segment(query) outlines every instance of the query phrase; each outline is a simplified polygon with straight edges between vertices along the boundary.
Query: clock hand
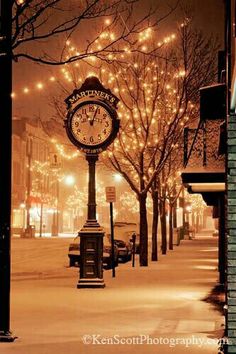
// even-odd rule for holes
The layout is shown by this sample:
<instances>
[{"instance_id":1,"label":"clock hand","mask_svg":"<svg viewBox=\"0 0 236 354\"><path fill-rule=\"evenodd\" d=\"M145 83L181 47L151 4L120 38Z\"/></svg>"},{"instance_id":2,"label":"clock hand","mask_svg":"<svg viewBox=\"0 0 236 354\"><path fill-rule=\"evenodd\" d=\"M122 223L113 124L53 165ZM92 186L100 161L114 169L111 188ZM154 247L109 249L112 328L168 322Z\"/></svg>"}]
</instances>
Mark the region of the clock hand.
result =
<instances>
[{"instance_id":1,"label":"clock hand","mask_svg":"<svg viewBox=\"0 0 236 354\"><path fill-rule=\"evenodd\" d=\"M94 120L98 111L98 107L99 109L98 105L95 111L94 115L91 121L90 120L90 125L93 126Z\"/></svg>"}]
</instances>

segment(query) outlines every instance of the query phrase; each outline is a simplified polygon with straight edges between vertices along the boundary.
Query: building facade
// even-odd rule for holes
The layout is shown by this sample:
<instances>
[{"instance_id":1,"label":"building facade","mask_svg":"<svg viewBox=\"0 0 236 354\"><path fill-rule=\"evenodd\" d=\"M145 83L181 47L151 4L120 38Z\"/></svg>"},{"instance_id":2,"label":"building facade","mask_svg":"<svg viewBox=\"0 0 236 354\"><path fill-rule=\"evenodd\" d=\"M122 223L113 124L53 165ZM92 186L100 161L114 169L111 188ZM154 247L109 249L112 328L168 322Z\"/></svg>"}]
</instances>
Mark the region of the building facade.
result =
<instances>
[{"instance_id":1,"label":"building facade","mask_svg":"<svg viewBox=\"0 0 236 354\"><path fill-rule=\"evenodd\" d=\"M219 84L208 88L204 88L201 94L201 100L200 105L201 117L204 122L214 121L212 123L222 120L219 130L219 145L215 145L215 156L225 156L225 166L221 166L221 171L217 172L216 168L207 176L208 180L202 181L203 173L193 175L185 172L182 176L183 182L192 188L192 192L196 192L200 193L204 196L204 182L210 187L205 196L209 203L214 205L216 213L219 217L219 270L220 274L219 281L225 289L226 304L225 309L226 320L225 333L227 340L227 344L222 344L221 350L227 353L236 353L236 67L235 63L236 55L236 28L235 30L236 9L235 0L225 0L225 49L219 53L219 71L218 76ZM224 182L226 187L219 190L213 190L214 183L218 185L218 189ZM210 194L210 190L215 193ZM205 139L206 145L208 139Z\"/></svg>"},{"instance_id":2,"label":"building facade","mask_svg":"<svg viewBox=\"0 0 236 354\"><path fill-rule=\"evenodd\" d=\"M74 209L69 207L67 200L69 196L73 191L73 183L68 183L68 176L72 175L74 171L75 161L77 155L72 153L69 158L63 157L63 151L60 149L63 144L63 127L59 124L55 122L50 122L43 123L40 119L18 118L14 117L13 122L12 151L13 151L12 166L12 231L13 234L31 237L35 232L41 234L51 234L56 236L60 231L73 232L75 227L74 220L76 217ZM55 137L61 143L56 143Z\"/></svg>"},{"instance_id":3,"label":"building facade","mask_svg":"<svg viewBox=\"0 0 236 354\"><path fill-rule=\"evenodd\" d=\"M235 63L236 55L235 51L236 47L235 43L236 39L235 18L236 4L235 0L226 1L226 9L227 13L226 22L226 73L227 95L227 167L227 247L227 296L226 319L226 327L229 343L226 349L226 352L231 353L236 353L236 67Z\"/></svg>"}]
</instances>

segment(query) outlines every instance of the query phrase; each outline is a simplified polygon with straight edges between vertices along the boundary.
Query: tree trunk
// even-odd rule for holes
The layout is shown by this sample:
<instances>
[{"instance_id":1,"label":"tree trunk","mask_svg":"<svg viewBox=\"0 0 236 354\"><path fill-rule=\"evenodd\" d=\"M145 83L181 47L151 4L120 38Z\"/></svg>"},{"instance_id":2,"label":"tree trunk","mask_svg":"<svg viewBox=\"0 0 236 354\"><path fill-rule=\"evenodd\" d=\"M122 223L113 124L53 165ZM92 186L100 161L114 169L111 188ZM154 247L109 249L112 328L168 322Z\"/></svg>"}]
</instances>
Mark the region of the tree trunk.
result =
<instances>
[{"instance_id":1,"label":"tree trunk","mask_svg":"<svg viewBox=\"0 0 236 354\"><path fill-rule=\"evenodd\" d=\"M173 228L177 228L177 202L176 200L173 206Z\"/></svg>"},{"instance_id":2,"label":"tree trunk","mask_svg":"<svg viewBox=\"0 0 236 354\"><path fill-rule=\"evenodd\" d=\"M147 194L145 193L146 194L141 194L139 197L139 203L140 223L140 266L148 266L148 230L147 217L146 202Z\"/></svg>"},{"instance_id":3,"label":"tree trunk","mask_svg":"<svg viewBox=\"0 0 236 354\"><path fill-rule=\"evenodd\" d=\"M162 243L161 247L162 251L162 254L166 254L167 252L167 228L166 221L165 208L165 204L166 204L165 200L160 202L160 212L161 230L161 235Z\"/></svg>"},{"instance_id":4,"label":"tree trunk","mask_svg":"<svg viewBox=\"0 0 236 354\"><path fill-rule=\"evenodd\" d=\"M173 250L173 206L171 203L169 206L169 250Z\"/></svg>"},{"instance_id":5,"label":"tree trunk","mask_svg":"<svg viewBox=\"0 0 236 354\"><path fill-rule=\"evenodd\" d=\"M157 261L158 259L158 218L159 214L158 205L158 190L157 192L156 190L152 192L153 214L152 221L152 253L151 257L152 261Z\"/></svg>"},{"instance_id":6,"label":"tree trunk","mask_svg":"<svg viewBox=\"0 0 236 354\"><path fill-rule=\"evenodd\" d=\"M199 228L200 230L199 223L200 225L199 220L199 212L197 212L196 221L196 233L197 233L200 231Z\"/></svg>"}]
</instances>

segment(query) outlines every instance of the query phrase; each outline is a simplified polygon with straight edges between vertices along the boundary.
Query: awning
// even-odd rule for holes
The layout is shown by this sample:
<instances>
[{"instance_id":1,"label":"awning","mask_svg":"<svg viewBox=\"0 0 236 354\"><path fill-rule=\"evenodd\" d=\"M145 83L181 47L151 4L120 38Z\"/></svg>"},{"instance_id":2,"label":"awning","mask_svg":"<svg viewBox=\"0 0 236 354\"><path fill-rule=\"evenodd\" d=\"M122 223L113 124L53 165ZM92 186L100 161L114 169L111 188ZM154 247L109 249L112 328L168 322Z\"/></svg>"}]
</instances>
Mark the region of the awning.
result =
<instances>
[{"instance_id":1,"label":"awning","mask_svg":"<svg viewBox=\"0 0 236 354\"><path fill-rule=\"evenodd\" d=\"M208 205L217 205L218 201L218 197L224 193L226 189L225 176L224 172L207 171L201 172L196 172L186 171L181 175L184 186L187 187L189 193L200 193Z\"/></svg>"}]
</instances>

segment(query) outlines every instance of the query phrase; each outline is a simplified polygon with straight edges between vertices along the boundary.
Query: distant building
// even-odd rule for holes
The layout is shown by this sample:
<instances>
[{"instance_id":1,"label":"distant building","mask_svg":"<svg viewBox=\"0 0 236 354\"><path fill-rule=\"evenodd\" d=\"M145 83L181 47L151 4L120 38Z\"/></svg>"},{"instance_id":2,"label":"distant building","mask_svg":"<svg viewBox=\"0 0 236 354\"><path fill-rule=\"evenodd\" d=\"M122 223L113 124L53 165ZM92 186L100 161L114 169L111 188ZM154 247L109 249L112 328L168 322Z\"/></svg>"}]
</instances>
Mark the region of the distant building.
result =
<instances>
[{"instance_id":1,"label":"distant building","mask_svg":"<svg viewBox=\"0 0 236 354\"><path fill-rule=\"evenodd\" d=\"M24 231L27 227L27 223L35 228L36 232L55 233L64 231L74 231L74 219L78 215L72 215L72 211L67 210L68 208L65 202L71 190L66 187L61 181L67 174L73 172L75 168L75 161L67 159L63 156L63 151L58 150L52 140L56 138L58 142L58 146L63 146L64 142L69 145L68 140L65 140L63 125L55 121L42 122L42 120L22 117L13 117L12 151L12 165L13 169L12 174L12 233L24 235ZM76 152L73 147L72 154Z\"/></svg>"}]
</instances>

